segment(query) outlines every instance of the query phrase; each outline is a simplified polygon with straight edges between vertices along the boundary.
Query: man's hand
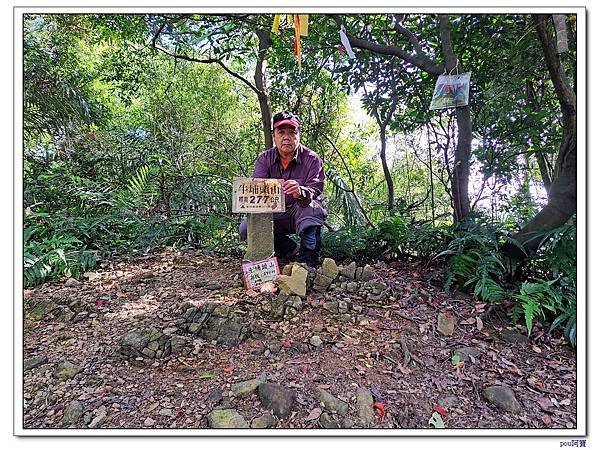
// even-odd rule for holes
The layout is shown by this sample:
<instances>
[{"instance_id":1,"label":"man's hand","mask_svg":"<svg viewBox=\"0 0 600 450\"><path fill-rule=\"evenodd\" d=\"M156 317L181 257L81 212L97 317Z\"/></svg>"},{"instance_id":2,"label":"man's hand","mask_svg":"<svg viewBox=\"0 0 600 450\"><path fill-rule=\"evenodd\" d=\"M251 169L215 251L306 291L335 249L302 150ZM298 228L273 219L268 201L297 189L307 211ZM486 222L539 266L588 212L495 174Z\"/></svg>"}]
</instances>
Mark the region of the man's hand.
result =
<instances>
[{"instance_id":1,"label":"man's hand","mask_svg":"<svg viewBox=\"0 0 600 450\"><path fill-rule=\"evenodd\" d=\"M286 194L290 194L296 199L301 198L302 194L299 183L297 181L293 180L285 180L283 183L283 187L285 195Z\"/></svg>"}]
</instances>

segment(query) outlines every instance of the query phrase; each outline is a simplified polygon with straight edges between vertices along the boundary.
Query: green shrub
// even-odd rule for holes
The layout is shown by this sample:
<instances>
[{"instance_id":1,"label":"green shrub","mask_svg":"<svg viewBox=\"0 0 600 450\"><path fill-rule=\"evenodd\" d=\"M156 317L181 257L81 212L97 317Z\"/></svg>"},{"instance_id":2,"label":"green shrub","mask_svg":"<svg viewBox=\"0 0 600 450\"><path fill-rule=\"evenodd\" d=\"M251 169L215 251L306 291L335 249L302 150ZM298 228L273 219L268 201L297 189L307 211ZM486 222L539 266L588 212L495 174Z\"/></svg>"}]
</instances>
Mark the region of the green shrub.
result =
<instances>
[{"instance_id":1,"label":"green shrub","mask_svg":"<svg viewBox=\"0 0 600 450\"><path fill-rule=\"evenodd\" d=\"M31 227L25 229L24 234L23 275L25 288L38 285L48 279L57 279L63 277L79 277L81 273L93 268L96 264L97 258L93 252L79 249L81 242L75 237L71 235L53 234L49 237L45 236L35 239L36 228Z\"/></svg>"}]
</instances>

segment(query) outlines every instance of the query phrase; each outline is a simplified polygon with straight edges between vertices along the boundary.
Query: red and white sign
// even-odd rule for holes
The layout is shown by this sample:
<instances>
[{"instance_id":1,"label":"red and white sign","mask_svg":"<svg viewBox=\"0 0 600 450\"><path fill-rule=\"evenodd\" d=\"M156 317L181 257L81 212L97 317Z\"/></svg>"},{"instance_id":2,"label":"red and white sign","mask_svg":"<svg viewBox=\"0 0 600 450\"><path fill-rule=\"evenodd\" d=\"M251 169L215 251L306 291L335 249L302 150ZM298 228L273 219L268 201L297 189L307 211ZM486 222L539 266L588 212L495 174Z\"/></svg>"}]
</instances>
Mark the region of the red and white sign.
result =
<instances>
[{"instance_id":1,"label":"red and white sign","mask_svg":"<svg viewBox=\"0 0 600 450\"><path fill-rule=\"evenodd\" d=\"M277 280L280 273L276 256L259 261L246 263L242 265L246 287L248 289L256 289L265 283Z\"/></svg>"}]
</instances>

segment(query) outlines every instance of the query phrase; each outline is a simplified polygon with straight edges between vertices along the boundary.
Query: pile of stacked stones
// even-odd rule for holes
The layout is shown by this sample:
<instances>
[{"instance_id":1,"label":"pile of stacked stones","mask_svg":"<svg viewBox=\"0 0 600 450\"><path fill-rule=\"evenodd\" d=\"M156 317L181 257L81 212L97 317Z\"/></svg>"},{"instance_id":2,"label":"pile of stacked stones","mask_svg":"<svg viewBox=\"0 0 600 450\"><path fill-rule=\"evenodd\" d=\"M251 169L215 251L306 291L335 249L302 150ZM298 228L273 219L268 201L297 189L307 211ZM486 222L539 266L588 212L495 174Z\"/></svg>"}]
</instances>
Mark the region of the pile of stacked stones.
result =
<instances>
[{"instance_id":1,"label":"pile of stacked stones","mask_svg":"<svg viewBox=\"0 0 600 450\"><path fill-rule=\"evenodd\" d=\"M295 299L303 297L310 291L325 293L325 302L323 306L326 310L333 314L338 321L353 322L360 318L359 314L364 311L360 300L365 299L372 302L381 300L390 290L385 283L373 280L373 268L368 265L360 267L353 262L345 266L338 266L333 259L325 258L318 270L312 273L297 264L290 264L283 269L279 285L281 292L277 302L283 305L289 305L290 299L294 299L294 305L297 303Z\"/></svg>"}]
</instances>

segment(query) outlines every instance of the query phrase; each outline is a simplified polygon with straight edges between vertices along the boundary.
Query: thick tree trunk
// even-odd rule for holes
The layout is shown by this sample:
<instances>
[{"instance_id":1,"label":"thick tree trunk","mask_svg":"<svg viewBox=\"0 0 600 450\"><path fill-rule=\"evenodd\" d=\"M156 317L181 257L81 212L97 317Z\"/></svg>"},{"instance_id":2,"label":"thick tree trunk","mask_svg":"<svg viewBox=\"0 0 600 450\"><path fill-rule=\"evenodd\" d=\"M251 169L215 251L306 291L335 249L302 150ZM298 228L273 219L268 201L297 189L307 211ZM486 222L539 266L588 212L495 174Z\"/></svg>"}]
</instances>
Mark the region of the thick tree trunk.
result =
<instances>
[{"instance_id":1,"label":"thick tree trunk","mask_svg":"<svg viewBox=\"0 0 600 450\"><path fill-rule=\"evenodd\" d=\"M380 157L385 178L387 187L387 209L391 212L394 206L394 190L393 181L387 164L386 153L386 138L385 127L380 130L380 136L381 146Z\"/></svg>"},{"instance_id":2,"label":"thick tree trunk","mask_svg":"<svg viewBox=\"0 0 600 450\"><path fill-rule=\"evenodd\" d=\"M543 51L545 60L549 70L551 79L561 105L562 119L562 137L560 149L556 165L554 180L550 186L547 205L513 237L525 247L528 252L535 252L542 239L541 232L556 228L566 223L576 213L577 199L576 193L577 183L577 151L576 118L576 97L574 91L568 82L553 40L547 28L547 21L550 16L544 15L534 15L533 19ZM507 253L521 258L525 256L513 247L506 247Z\"/></svg>"},{"instance_id":3,"label":"thick tree trunk","mask_svg":"<svg viewBox=\"0 0 600 450\"><path fill-rule=\"evenodd\" d=\"M272 43L269 37L268 31L261 29L255 31L259 39L259 45L258 56L255 68L254 79L261 112L261 119L266 149L273 146L271 130L272 112L266 84L266 65L267 50L271 47Z\"/></svg>"}]
</instances>

